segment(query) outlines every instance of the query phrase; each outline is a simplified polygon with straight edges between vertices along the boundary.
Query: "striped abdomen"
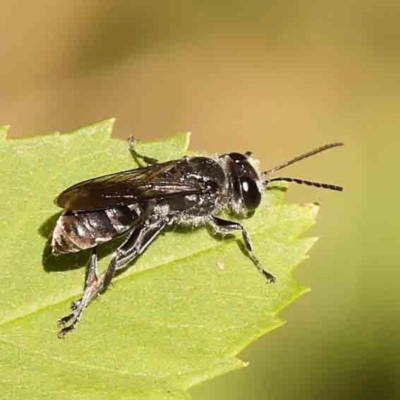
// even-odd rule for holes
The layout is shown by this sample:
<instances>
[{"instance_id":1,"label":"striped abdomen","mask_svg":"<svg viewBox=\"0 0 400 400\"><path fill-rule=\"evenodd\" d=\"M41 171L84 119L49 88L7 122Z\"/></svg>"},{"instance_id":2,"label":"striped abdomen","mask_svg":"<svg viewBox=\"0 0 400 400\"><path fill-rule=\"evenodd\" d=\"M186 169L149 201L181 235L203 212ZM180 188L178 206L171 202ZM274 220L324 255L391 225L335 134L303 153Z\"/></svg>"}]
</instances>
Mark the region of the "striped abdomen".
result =
<instances>
[{"instance_id":1,"label":"striped abdomen","mask_svg":"<svg viewBox=\"0 0 400 400\"><path fill-rule=\"evenodd\" d=\"M51 244L54 254L76 252L97 246L99 244L109 241L130 229L137 221L140 211L131 207L122 206L99 211L81 212L67 211L62 214L58 220L54 231Z\"/></svg>"}]
</instances>

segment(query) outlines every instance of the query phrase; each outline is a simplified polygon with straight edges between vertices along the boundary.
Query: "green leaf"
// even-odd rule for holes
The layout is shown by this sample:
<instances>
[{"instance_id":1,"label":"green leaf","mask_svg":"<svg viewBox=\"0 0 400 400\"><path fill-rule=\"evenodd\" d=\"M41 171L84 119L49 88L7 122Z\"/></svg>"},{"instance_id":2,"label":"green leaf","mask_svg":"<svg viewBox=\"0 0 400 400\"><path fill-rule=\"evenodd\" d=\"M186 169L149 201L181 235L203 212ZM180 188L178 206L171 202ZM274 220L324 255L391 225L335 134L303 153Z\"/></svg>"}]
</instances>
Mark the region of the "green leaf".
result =
<instances>
[{"instance_id":1,"label":"green leaf","mask_svg":"<svg viewBox=\"0 0 400 400\"><path fill-rule=\"evenodd\" d=\"M89 307L78 329L63 340L57 339L56 321L69 311L70 302L81 294L88 254L66 255L54 259L49 252L49 238L60 211L53 201L57 194L72 183L103 174L131 168L135 165L124 141L110 138L113 120L108 120L68 134L55 134L25 139L6 139L7 127L0 128L0 166L2 173L0 222L1 288L0 307L0 382L2 399L188 399L187 389L198 383L247 365L235 356L252 341L283 323L277 313L306 290L292 279L293 267L304 259L315 239L298 237L314 223L317 205L282 204L286 186L280 185L265 192L261 206L253 217L243 221L252 236L255 248L262 262L277 278L276 284L267 284L240 247L240 237L220 240L211 237L205 228L183 232L179 230L163 234L130 269L116 279L115 285ZM187 150L189 138L186 133L164 142L139 144L139 152L163 160L181 157ZM116 247L114 243L103 251L108 254ZM107 255L101 262L103 269L107 262Z\"/></svg>"}]
</instances>

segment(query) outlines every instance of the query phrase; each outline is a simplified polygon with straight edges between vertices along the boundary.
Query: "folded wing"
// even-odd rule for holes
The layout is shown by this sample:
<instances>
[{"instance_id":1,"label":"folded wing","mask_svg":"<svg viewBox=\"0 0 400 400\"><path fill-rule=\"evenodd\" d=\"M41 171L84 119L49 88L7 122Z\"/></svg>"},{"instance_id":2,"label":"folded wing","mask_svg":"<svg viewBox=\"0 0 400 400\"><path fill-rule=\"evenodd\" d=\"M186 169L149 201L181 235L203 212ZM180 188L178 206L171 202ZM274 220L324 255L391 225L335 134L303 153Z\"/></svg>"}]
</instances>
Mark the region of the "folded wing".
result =
<instances>
[{"instance_id":1,"label":"folded wing","mask_svg":"<svg viewBox=\"0 0 400 400\"><path fill-rule=\"evenodd\" d=\"M81 182L74 185L68 188L60 194L56 200L57 205L67 210L80 211L91 211L105 209L111 207L145 202L151 199L167 198L204 192L205 188L204 183L198 180L194 180L186 181L177 177L173 170L176 165L177 161L170 161L164 163L151 165L147 167L129 170L103 176Z\"/></svg>"}]
</instances>

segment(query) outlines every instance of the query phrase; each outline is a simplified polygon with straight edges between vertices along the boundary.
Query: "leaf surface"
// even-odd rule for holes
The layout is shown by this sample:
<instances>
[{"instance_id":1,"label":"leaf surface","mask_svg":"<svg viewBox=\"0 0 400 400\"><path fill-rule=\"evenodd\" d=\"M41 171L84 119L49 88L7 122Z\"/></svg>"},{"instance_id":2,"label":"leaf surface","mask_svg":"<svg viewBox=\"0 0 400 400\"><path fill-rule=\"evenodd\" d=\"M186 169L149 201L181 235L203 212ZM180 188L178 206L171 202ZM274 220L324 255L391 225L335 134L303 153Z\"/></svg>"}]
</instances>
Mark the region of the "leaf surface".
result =
<instances>
[{"instance_id":1,"label":"leaf surface","mask_svg":"<svg viewBox=\"0 0 400 400\"><path fill-rule=\"evenodd\" d=\"M219 240L212 238L205 228L188 231L174 230L161 235L129 270L119 276L110 290L90 306L77 330L62 340L57 339L56 321L69 311L69 303L81 295L88 256L86 252L54 258L50 256L49 239L60 211L54 203L54 198L65 188L79 181L136 166L124 141L111 138L113 120L107 120L68 134L53 134L25 139L6 139L7 127L0 127L0 166L2 173L0 216L1 291L0 304L0 384L3 397L9 399L190 399L187 390L194 385L247 364L235 356L253 340L284 323L276 314L306 290L292 279L293 268L305 258L315 239L299 237L315 222L317 205L282 204L286 186L280 185L265 192L261 206L253 217L242 221L252 236L256 251L264 266L277 277L276 285L267 284L240 247L240 236ZM138 144L138 151L161 161L180 157L188 151L189 135L183 134L163 142ZM103 248L101 266L105 268L110 252L116 247L114 243Z\"/></svg>"}]
</instances>

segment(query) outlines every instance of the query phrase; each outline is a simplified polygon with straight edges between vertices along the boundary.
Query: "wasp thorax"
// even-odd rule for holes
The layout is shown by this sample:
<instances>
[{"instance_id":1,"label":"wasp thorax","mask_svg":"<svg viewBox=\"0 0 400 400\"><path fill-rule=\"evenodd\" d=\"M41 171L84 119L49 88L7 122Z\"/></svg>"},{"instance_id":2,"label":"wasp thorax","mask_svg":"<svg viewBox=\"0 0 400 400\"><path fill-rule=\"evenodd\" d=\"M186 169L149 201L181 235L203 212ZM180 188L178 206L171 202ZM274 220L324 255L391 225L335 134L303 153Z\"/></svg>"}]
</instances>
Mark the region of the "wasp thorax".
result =
<instances>
[{"instance_id":1,"label":"wasp thorax","mask_svg":"<svg viewBox=\"0 0 400 400\"><path fill-rule=\"evenodd\" d=\"M234 211L239 212L254 211L259 205L261 201L261 193L258 185L260 178L257 172L250 162L248 156L238 153L228 153L229 161L229 165L232 187L232 192L231 205Z\"/></svg>"}]
</instances>

